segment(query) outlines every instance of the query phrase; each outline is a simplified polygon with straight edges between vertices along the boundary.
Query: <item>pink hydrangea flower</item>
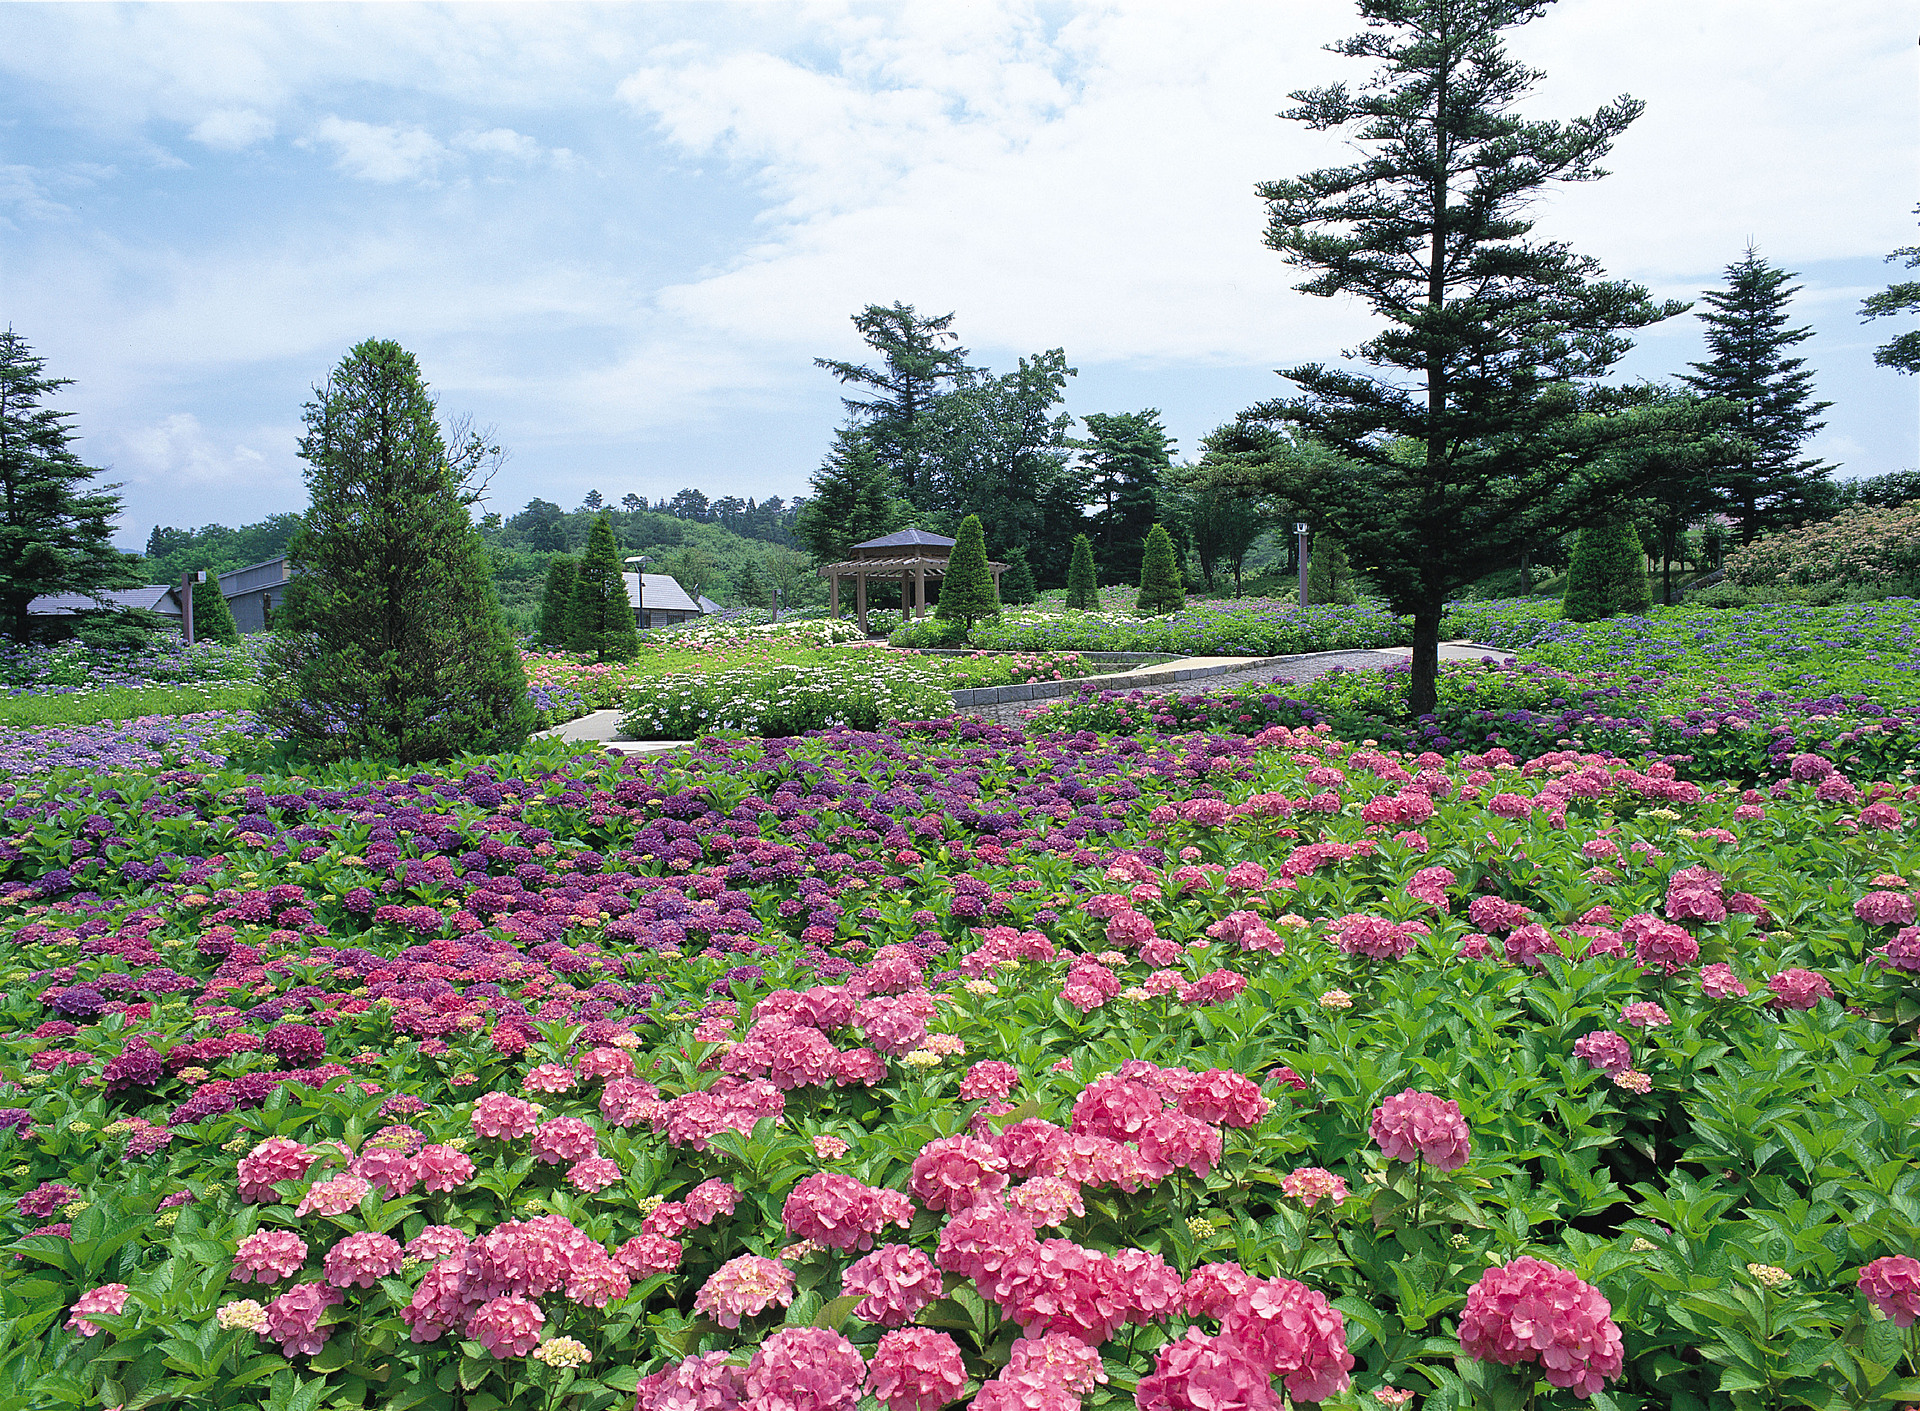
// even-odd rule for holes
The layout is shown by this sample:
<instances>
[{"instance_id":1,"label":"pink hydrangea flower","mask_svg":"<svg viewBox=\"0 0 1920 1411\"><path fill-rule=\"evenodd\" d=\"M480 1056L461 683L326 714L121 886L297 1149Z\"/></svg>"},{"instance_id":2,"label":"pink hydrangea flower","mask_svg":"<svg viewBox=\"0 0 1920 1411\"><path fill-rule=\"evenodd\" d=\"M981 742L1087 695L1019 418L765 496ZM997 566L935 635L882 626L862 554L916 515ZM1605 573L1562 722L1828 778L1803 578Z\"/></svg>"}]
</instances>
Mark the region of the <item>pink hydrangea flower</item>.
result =
<instances>
[{"instance_id":1,"label":"pink hydrangea flower","mask_svg":"<svg viewBox=\"0 0 1920 1411\"><path fill-rule=\"evenodd\" d=\"M577 1190L590 1194L603 1190L619 1181L622 1173L617 1163L605 1157L591 1156L577 1161L568 1169L567 1180Z\"/></svg>"},{"instance_id":2,"label":"pink hydrangea flower","mask_svg":"<svg viewBox=\"0 0 1920 1411\"><path fill-rule=\"evenodd\" d=\"M1238 1344L1256 1364L1273 1375L1282 1377L1289 1394L1297 1400L1318 1401L1347 1388L1355 1359L1347 1349L1343 1319L1321 1294L1293 1280L1278 1278L1262 1281L1242 1300L1227 1310L1222 1320L1222 1339Z\"/></svg>"},{"instance_id":3,"label":"pink hydrangea flower","mask_svg":"<svg viewBox=\"0 0 1920 1411\"><path fill-rule=\"evenodd\" d=\"M1833 998L1834 993L1830 983L1817 972L1799 968L1789 968L1769 978L1767 985L1775 997L1767 1003L1775 1009L1809 1010L1815 1008L1821 1000Z\"/></svg>"},{"instance_id":4,"label":"pink hydrangea flower","mask_svg":"<svg viewBox=\"0 0 1920 1411\"><path fill-rule=\"evenodd\" d=\"M1008 1208L1030 1220L1036 1227L1061 1226L1068 1218L1085 1216L1085 1209L1079 1185L1062 1177L1037 1176L1006 1190L1005 1197Z\"/></svg>"},{"instance_id":5,"label":"pink hydrangea flower","mask_svg":"<svg viewBox=\"0 0 1920 1411\"><path fill-rule=\"evenodd\" d=\"M781 1261L753 1255L741 1255L725 1263L708 1279L695 1298L694 1311L713 1318L721 1327L738 1328L743 1317L756 1315L775 1304L784 1307L791 1303L795 1291L792 1272Z\"/></svg>"},{"instance_id":6,"label":"pink hydrangea flower","mask_svg":"<svg viewBox=\"0 0 1920 1411\"><path fill-rule=\"evenodd\" d=\"M453 1226L428 1226L405 1245L404 1252L408 1257L432 1263L464 1250L471 1241L467 1234Z\"/></svg>"},{"instance_id":7,"label":"pink hydrangea flower","mask_svg":"<svg viewBox=\"0 0 1920 1411\"><path fill-rule=\"evenodd\" d=\"M1287 1195L1300 1200L1309 1211L1322 1199L1337 1207L1350 1194L1344 1180L1323 1168L1315 1167L1296 1168L1281 1180L1282 1190Z\"/></svg>"},{"instance_id":8,"label":"pink hydrangea flower","mask_svg":"<svg viewBox=\"0 0 1920 1411\"><path fill-rule=\"evenodd\" d=\"M1631 1067L1632 1059L1630 1044L1623 1036L1608 1030L1598 1030L1583 1036L1574 1042L1573 1051L1575 1056L1584 1060L1591 1066L1610 1074L1624 1071Z\"/></svg>"},{"instance_id":9,"label":"pink hydrangea flower","mask_svg":"<svg viewBox=\"0 0 1920 1411\"><path fill-rule=\"evenodd\" d=\"M1627 918L1620 927L1623 940L1634 947L1635 962L1644 968L1655 969L1671 975L1696 963L1699 955L1699 943L1683 928L1649 914L1639 914Z\"/></svg>"},{"instance_id":10,"label":"pink hydrangea flower","mask_svg":"<svg viewBox=\"0 0 1920 1411\"><path fill-rule=\"evenodd\" d=\"M1374 1112L1368 1131L1387 1158L1408 1162L1423 1161L1439 1171L1452 1171L1465 1165L1470 1155L1470 1131L1456 1102L1409 1088L1386 1099Z\"/></svg>"},{"instance_id":11,"label":"pink hydrangea flower","mask_svg":"<svg viewBox=\"0 0 1920 1411\"><path fill-rule=\"evenodd\" d=\"M659 1273L669 1272L678 1267L683 1254L683 1244L660 1236L642 1234L625 1241L615 1253L616 1260L632 1274L643 1278Z\"/></svg>"},{"instance_id":12,"label":"pink hydrangea flower","mask_svg":"<svg viewBox=\"0 0 1920 1411\"><path fill-rule=\"evenodd\" d=\"M1008 1162L991 1145L970 1136L960 1135L933 1140L924 1147L913 1162L908 1189L930 1210L952 1212L962 1210L998 1195L1008 1184Z\"/></svg>"},{"instance_id":13,"label":"pink hydrangea flower","mask_svg":"<svg viewBox=\"0 0 1920 1411\"><path fill-rule=\"evenodd\" d=\"M424 1190L435 1193L456 1190L472 1178L476 1167L472 1159L455 1148L440 1144L428 1144L413 1159Z\"/></svg>"},{"instance_id":14,"label":"pink hydrangea flower","mask_svg":"<svg viewBox=\"0 0 1920 1411\"><path fill-rule=\"evenodd\" d=\"M726 1351L715 1351L692 1357L641 1379L636 1389L635 1411L738 1411L746 1399L746 1368L729 1363Z\"/></svg>"},{"instance_id":15,"label":"pink hydrangea flower","mask_svg":"<svg viewBox=\"0 0 1920 1411\"><path fill-rule=\"evenodd\" d=\"M912 1320L922 1309L942 1296L941 1272L924 1252L905 1245L886 1245L849 1265L842 1277L842 1295L859 1295L862 1301L852 1310L857 1318L886 1327L898 1327Z\"/></svg>"},{"instance_id":16,"label":"pink hydrangea flower","mask_svg":"<svg viewBox=\"0 0 1920 1411\"><path fill-rule=\"evenodd\" d=\"M523 1083L525 1090L540 1093L563 1093L572 1091L577 1085L578 1080L573 1070L561 1064L546 1063L538 1065L529 1071Z\"/></svg>"},{"instance_id":17,"label":"pink hydrangea flower","mask_svg":"<svg viewBox=\"0 0 1920 1411\"><path fill-rule=\"evenodd\" d=\"M82 1294L72 1306L66 1326L86 1337L94 1336L102 1330L88 1320L88 1315L101 1314L115 1317L123 1312L130 1293L129 1285L122 1283L109 1283L94 1288Z\"/></svg>"},{"instance_id":18,"label":"pink hydrangea flower","mask_svg":"<svg viewBox=\"0 0 1920 1411\"><path fill-rule=\"evenodd\" d=\"M1882 1314L1902 1328L1912 1326L1920 1316L1920 1260L1904 1255L1880 1257L1860 1269L1857 1280L1858 1286Z\"/></svg>"},{"instance_id":19,"label":"pink hydrangea flower","mask_svg":"<svg viewBox=\"0 0 1920 1411\"><path fill-rule=\"evenodd\" d=\"M1227 1309L1241 1303L1260 1282L1236 1263L1221 1262L1198 1266L1186 1279L1184 1289L1188 1317L1222 1319Z\"/></svg>"},{"instance_id":20,"label":"pink hydrangea flower","mask_svg":"<svg viewBox=\"0 0 1920 1411\"><path fill-rule=\"evenodd\" d=\"M361 1152L349 1165L349 1173L367 1180L386 1198L397 1198L409 1194L419 1181L419 1175L415 1162L403 1151L384 1148L374 1148Z\"/></svg>"},{"instance_id":21,"label":"pink hydrangea flower","mask_svg":"<svg viewBox=\"0 0 1920 1411\"><path fill-rule=\"evenodd\" d=\"M1008 1382L1035 1387L1060 1387L1078 1398L1088 1395L1109 1379L1099 1352L1078 1339L1062 1334L1049 1334L1039 1339L1021 1338L1013 1344L1002 1378Z\"/></svg>"},{"instance_id":22,"label":"pink hydrangea flower","mask_svg":"<svg viewBox=\"0 0 1920 1411\"><path fill-rule=\"evenodd\" d=\"M1154 1117L1139 1133L1138 1150L1141 1165L1150 1176L1163 1177L1178 1169L1185 1169L1203 1177L1210 1173L1222 1156L1223 1138L1219 1129L1180 1112L1163 1112Z\"/></svg>"},{"instance_id":23,"label":"pink hydrangea flower","mask_svg":"<svg viewBox=\"0 0 1920 1411\"><path fill-rule=\"evenodd\" d=\"M1622 1021L1635 1028L1651 1028L1668 1026L1672 1021L1662 1006L1649 1001L1634 1001L1623 1006L1621 1012Z\"/></svg>"},{"instance_id":24,"label":"pink hydrangea flower","mask_svg":"<svg viewBox=\"0 0 1920 1411\"><path fill-rule=\"evenodd\" d=\"M695 1186L686 1197L684 1203L689 1221L694 1225L706 1225L723 1215L730 1215L735 1210L739 1196L738 1190L729 1182L718 1179L708 1179Z\"/></svg>"},{"instance_id":25,"label":"pink hydrangea flower","mask_svg":"<svg viewBox=\"0 0 1920 1411\"><path fill-rule=\"evenodd\" d=\"M1421 938L1430 932L1423 922L1411 921L1396 923L1383 918L1351 913L1333 922L1332 939L1341 952L1377 960L1402 960L1416 948Z\"/></svg>"},{"instance_id":26,"label":"pink hydrangea flower","mask_svg":"<svg viewBox=\"0 0 1920 1411\"><path fill-rule=\"evenodd\" d=\"M867 1366L854 1346L844 1336L825 1328L795 1327L777 1329L762 1342L749 1363L746 1382L747 1397L757 1411L854 1411L867 1375Z\"/></svg>"},{"instance_id":27,"label":"pink hydrangea flower","mask_svg":"<svg viewBox=\"0 0 1920 1411\"><path fill-rule=\"evenodd\" d=\"M1710 923L1725 921L1728 910L1723 899L1723 881L1719 875L1704 866L1691 866L1677 871L1671 876L1664 905L1667 917L1674 922L1692 920Z\"/></svg>"},{"instance_id":28,"label":"pink hydrangea flower","mask_svg":"<svg viewBox=\"0 0 1920 1411\"><path fill-rule=\"evenodd\" d=\"M544 1312L531 1300L518 1294L506 1294L487 1300L471 1315L466 1326L466 1337L479 1342L496 1359L525 1356L539 1344L545 1321Z\"/></svg>"},{"instance_id":29,"label":"pink hydrangea flower","mask_svg":"<svg viewBox=\"0 0 1920 1411\"><path fill-rule=\"evenodd\" d=\"M1743 997L1749 993L1748 987L1739 980L1728 964L1718 963L1702 967L1700 978L1702 991L1708 998L1721 999Z\"/></svg>"},{"instance_id":30,"label":"pink hydrangea flower","mask_svg":"<svg viewBox=\"0 0 1920 1411\"><path fill-rule=\"evenodd\" d=\"M475 1133L484 1138L515 1139L529 1135L538 1123L539 1113L533 1104L507 1093L490 1092L480 1096L475 1103L470 1122Z\"/></svg>"},{"instance_id":31,"label":"pink hydrangea flower","mask_svg":"<svg viewBox=\"0 0 1920 1411\"><path fill-rule=\"evenodd\" d=\"M551 1165L575 1162L598 1154L597 1134L591 1124L578 1117L558 1117L539 1124L532 1133L531 1151L537 1160Z\"/></svg>"},{"instance_id":32,"label":"pink hydrangea flower","mask_svg":"<svg viewBox=\"0 0 1920 1411\"><path fill-rule=\"evenodd\" d=\"M316 1183L304 1194L295 1211L297 1218L315 1214L325 1217L342 1215L357 1208L361 1200L373 1190L371 1183L359 1176L343 1175L330 1180Z\"/></svg>"},{"instance_id":33,"label":"pink hydrangea flower","mask_svg":"<svg viewBox=\"0 0 1920 1411\"><path fill-rule=\"evenodd\" d=\"M254 1203L268 1203L279 1199L273 1187L278 1181L303 1180L318 1157L301 1144L288 1138L275 1136L265 1139L240 1160L237 1167L237 1191L242 1200Z\"/></svg>"},{"instance_id":34,"label":"pink hydrangea flower","mask_svg":"<svg viewBox=\"0 0 1920 1411\"><path fill-rule=\"evenodd\" d=\"M1139 1411L1278 1411L1282 1404L1272 1385L1271 1374L1244 1347L1223 1337L1208 1336L1197 1328L1190 1328L1184 1338L1164 1346L1156 1356L1155 1371L1139 1381L1135 1399Z\"/></svg>"},{"instance_id":35,"label":"pink hydrangea flower","mask_svg":"<svg viewBox=\"0 0 1920 1411\"><path fill-rule=\"evenodd\" d=\"M848 1250L872 1248L874 1237L889 1223L908 1226L912 1219L912 1204L901 1193L868 1187L854 1178L839 1173L817 1172L803 1179L790 1191L783 1208L783 1220L788 1230L801 1240L811 1239L826 1247Z\"/></svg>"},{"instance_id":36,"label":"pink hydrangea flower","mask_svg":"<svg viewBox=\"0 0 1920 1411\"><path fill-rule=\"evenodd\" d=\"M1508 1366L1537 1363L1550 1383L1588 1397L1622 1374L1623 1358L1621 1334L1611 1318L1611 1305L1599 1291L1556 1265L1523 1255L1504 1266L1490 1267L1469 1293L1459 1324L1462 1351L1469 1357Z\"/></svg>"},{"instance_id":37,"label":"pink hydrangea flower","mask_svg":"<svg viewBox=\"0 0 1920 1411\"><path fill-rule=\"evenodd\" d=\"M1215 1068L1200 1074L1179 1098L1179 1111L1201 1121L1221 1126L1244 1129L1257 1125L1268 1113L1272 1104L1261 1092L1256 1081L1236 1072Z\"/></svg>"},{"instance_id":38,"label":"pink hydrangea flower","mask_svg":"<svg viewBox=\"0 0 1920 1411\"><path fill-rule=\"evenodd\" d=\"M983 1060L970 1066L960 1085L959 1095L962 1100L1005 1099L1020 1082L1019 1070L1012 1064L991 1060Z\"/></svg>"},{"instance_id":39,"label":"pink hydrangea flower","mask_svg":"<svg viewBox=\"0 0 1920 1411\"><path fill-rule=\"evenodd\" d=\"M616 1047L603 1046L594 1048L576 1061L574 1070L581 1078L599 1078L630 1077L634 1072L634 1062L631 1055Z\"/></svg>"},{"instance_id":40,"label":"pink hydrangea flower","mask_svg":"<svg viewBox=\"0 0 1920 1411\"><path fill-rule=\"evenodd\" d=\"M1150 1121L1165 1110L1166 1104L1161 1094L1146 1084L1119 1077L1105 1077L1090 1083L1076 1099L1071 1116L1071 1131L1119 1141L1135 1140Z\"/></svg>"},{"instance_id":41,"label":"pink hydrangea flower","mask_svg":"<svg viewBox=\"0 0 1920 1411\"><path fill-rule=\"evenodd\" d=\"M266 1325L259 1335L280 1343L284 1356L317 1355L325 1346L328 1335L321 1327L321 1320L327 1309L344 1302L344 1295L327 1283L316 1281L294 1285L265 1306Z\"/></svg>"},{"instance_id":42,"label":"pink hydrangea flower","mask_svg":"<svg viewBox=\"0 0 1920 1411\"><path fill-rule=\"evenodd\" d=\"M1879 890L1869 892L1854 903L1853 911L1858 920L1869 926L1905 926L1914 924L1916 919L1916 904L1912 893Z\"/></svg>"},{"instance_id":43,"label":"pink hydrangea flower","mask_svg":"<svg viewBox=\"0 0 1920 1411\"><path fill-rule=\"evenodd\" d=\"M241 1240L237 1246L230 1278L235 1281L269 1283L292 1277L304 1265L308 1252L307 1243L291 1231L260 1230Z\"/></svg>"},{"instance_id":44,"label":"pink hydrangea flower","mask_svg":"<svg viewBox=\"0 0 1920 1411\"><path fill-rule=\"evenodd\" d=\"M867 1390L890 1411L936 1411L960 1397L968 1379L959 1347L947 1333L913 1326L882 1335L867 1372Z\"/></svg>"},{"instance_id":45,"label":"pink hydrangea flower","mask_svg":"<svg viewBox=\"0 0 1920 1411\"><path fill-rule=\"evenodd\" d=\"M384 1276L398 1272L404 1256L401 1246L387 1235L364 1231L348 1235L327 1252L322 1263L326 1282L336 1288L345 1289L354 1286L371 1288Z\"/></svg>"}]
</instances>

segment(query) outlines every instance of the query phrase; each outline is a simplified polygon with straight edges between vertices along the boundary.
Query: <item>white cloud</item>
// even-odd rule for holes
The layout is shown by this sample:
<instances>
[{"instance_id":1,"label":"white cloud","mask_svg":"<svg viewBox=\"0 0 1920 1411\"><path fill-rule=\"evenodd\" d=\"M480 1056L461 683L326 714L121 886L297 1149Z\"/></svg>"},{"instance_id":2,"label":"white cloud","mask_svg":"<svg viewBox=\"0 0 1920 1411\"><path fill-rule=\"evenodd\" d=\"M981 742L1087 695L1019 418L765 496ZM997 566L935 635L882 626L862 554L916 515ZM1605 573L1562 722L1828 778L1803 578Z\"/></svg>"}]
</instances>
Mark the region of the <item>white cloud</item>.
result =
<instances>
[{"instance_id":1,"label":"white cloud","mask_svg":"<svg viewBox=\"0 0 1920 1411\"><path fill-rule=\"evenodd\" d=\"M209 113L190 130L189 137L203 145L226 151L241 150L272 137L276 129L275 120L252 108L222 108Z\"/></svg>"},{"instance_id":2,"label":"white cloud","mask_svg":"<svg viewBox=\"0 0 1920 1411\"><path fill-rule=\"evenodd\" d=\"M534 138L505 127L465 133L455 140L458 145L471 152L510 158L526 163L537 161L543 153L542 145Z\"/></svg>"},{"instance_id":3,"label":"white cloud","mask_svg":"<svg viewBox=\"0 0 1920 1411\"><path fill-rule=\"evenodd\" d=\"M270 470L267 456L245 444L226 443L210 434L192 412L174 412L146 425L131 429L120 438L124 456L116 462L116 471L137 483L186 483L201 489L256 485Z\"/></svg>"},{"instance_id":4,"label":"white cloud","mask_svg":"<svg viewBox=\"0 0 1920 1411\"><path fill-rule=\"evenodd\" d=\"M336 167L352 177L380 183L390 183L429 177L447 154L445 146L424 129L372 124L328 115L314 129L314 139L334 147Z\"/></svg>"}]
</instances>

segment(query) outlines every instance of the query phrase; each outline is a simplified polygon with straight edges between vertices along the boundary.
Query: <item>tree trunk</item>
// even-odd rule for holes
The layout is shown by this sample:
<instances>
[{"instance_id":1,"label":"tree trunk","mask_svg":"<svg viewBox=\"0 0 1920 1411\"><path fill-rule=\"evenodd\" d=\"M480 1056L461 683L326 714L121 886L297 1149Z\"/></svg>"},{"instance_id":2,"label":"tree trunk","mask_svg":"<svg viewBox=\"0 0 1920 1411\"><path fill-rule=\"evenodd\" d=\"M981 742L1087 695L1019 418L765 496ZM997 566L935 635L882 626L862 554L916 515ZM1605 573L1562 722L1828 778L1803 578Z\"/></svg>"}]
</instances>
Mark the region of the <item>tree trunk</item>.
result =
<instances>
[{"instance_id":1,"label":"tree trunk","mask_svg":"<svg viewBox=\"0 0 1920 1411\"><path fill-rule=\"evenodd\" d=\"M1433 714L1437 707L1437 677L1440 628L1444 603L1434 602L1416 606L1413 616L1414 620L1408 706L1410 715L1417 717Z\"/></svg>"}]
</instances>

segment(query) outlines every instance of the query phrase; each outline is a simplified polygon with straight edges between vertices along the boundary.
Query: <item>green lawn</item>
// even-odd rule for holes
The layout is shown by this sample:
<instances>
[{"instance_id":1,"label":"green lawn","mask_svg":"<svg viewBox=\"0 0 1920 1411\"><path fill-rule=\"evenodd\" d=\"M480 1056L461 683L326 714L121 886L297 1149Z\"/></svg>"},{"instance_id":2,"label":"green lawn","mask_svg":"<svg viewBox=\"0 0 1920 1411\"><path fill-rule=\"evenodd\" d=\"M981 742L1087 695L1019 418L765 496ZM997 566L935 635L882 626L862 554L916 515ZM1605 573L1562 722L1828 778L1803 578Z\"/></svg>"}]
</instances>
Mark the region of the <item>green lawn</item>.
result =
<instances>
[{"instance_id":1,"label":"green lawn","mask_svg":"<svg viewBox=\"0 0 1920 1411\"><path fill-rule=\"evenodd\" d=\"M0 699L0 728L31 728L64 725L84 725L156 715L183 715L209 711L249 709L253 703L257 688L250 682L210 681L173 686L122 687L91 690L70 694L27 694Z\"/></svg>"}]
</instances>

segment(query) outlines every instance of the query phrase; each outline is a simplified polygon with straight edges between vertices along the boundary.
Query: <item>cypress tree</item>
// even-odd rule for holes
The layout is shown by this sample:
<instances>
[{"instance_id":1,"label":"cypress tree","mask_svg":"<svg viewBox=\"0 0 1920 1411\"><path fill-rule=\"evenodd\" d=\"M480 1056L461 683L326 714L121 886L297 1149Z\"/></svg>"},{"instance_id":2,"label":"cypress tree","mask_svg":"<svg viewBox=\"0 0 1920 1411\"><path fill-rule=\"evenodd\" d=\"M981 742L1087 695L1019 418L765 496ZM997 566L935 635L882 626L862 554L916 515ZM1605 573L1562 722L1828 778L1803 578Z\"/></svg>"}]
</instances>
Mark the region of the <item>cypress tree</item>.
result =
<instances>
[{"instance_id":1,"label":"cypress tree","mask_svg":"<svg viewBox=\"0 0 1920 1411\"><path fill-rule=\"evenodd\" d=\"M745 607L762 608L768 606L768 587L755 559L749 557L735 578L734 595Z\"/></svg>"},{"instance_id":2,"label":"cypress tree","mask_svg":"<svg viewBox=\"0 0 1920 1411\"><path fill-rule=\"evenodd\" d=\"M628 597L610 512L602 510L595 518L574 582L568 620L567 645L570 650L595 657L595 661L632 661L639 648L633 605Z\"/></svg>"},{"instance_id":3,"label":"cypress tree","mask_svg":"<svg viewBox=\"0 0 1920 1411\"><path fill-rule=\"evenodd\" d=\"M551 561L541 605L539 639L543 647L558 649L565 647L577 564L570 555L558 555Z\"/></svg>"},{"instance_id":4,"label":"cypress tree","mask_svg":"<svg viewBox=\"0 0 1920 1411\"><path fill-rule=\"evenodd\" d=\"M259 708L261 721L310 758L325 760L372 756L403 764L446 759L463 752L506 750L523 744L535 723L524 668L494 595L487 556L435 420L433 404L414 358L393 341L367 340L350 351L305 409L306 434L300 442L312 504L288 552L294 574L276 621Z\"/></svg>"},{"instance_id":5,"label":"cypress tree","mask_svg":"<svg viewBox=\"0 0 1920 1411\"><path fill-rule=\"evenodd\" d=\"M1177 611L1186 605L1186 598L1170 535L1163 524L1156 523L1148 534L1143 552L1140 588L1135 607L1136 615L1155 616Z\"/></svg>"},{"instance_id":6,"label":"cypress tree","mask_svg":"<svg viewBox=\"0 0 1920 1411\"><path fill-rule=\"evenodd\" d=\"M1066 585L1066 607L1071 610L1097 610L1099 606L1098 590L1091 541L1084 533L1073 538L1071 556Z\"/></svg>"},{"instance_id":7,"label":"cypress tree","mask_svg":"<svg viewBox=\"0 0 1920 1411\"><path fill-rule=\"evenodd\" d=\"M218 574L207 561L197 566L207 571L207 581L195 584L193 595L195 638L215 641L229 645L237 645L241 639L229 605L219 586Z\"/></svg>"},{"instance_id":8,"label":"cypress tree","mask_svg":"<svg viewBox=\"0 0 1920 1411\"><path fill-rule=\"evenodd\" d=\"M1308 574L1308 601L1313 604L1352 604L1355 600L1351 567L1346 555L1337 538L1324 530L1314 535L1310 551Z\"/></svg>"},{"instance_id":9,"label":"cypress tree","mask_svg":"<svg viewBox=\"0 0 1920 1411\"><path fill-rule=\"evenodd\" d=\"M940 589L935 615L941 621L961 621L968 632L977 620L999 615L1001 604L988 565L982 524L977 515L969 515L961 522Z\"/></svg>"},{"instance_id":10,"label":"cypress tree","mask_svg":"<svg viewBox=\"0 0 1920 1411\"><path fill-rule=\"evenodd\" d=\"M1037 600L1038 592L1024 547L1017 547L1006 552L1008 567L1002 577L1001 588L1001 602L1010 605L1028 604Z\"/></svg>"},{"instance_id":11,"label":"cypress tree","mask_svg":"<svg viewBox=\"0 0 1920 1411\"><path fill-rule=\"evenodd\" d=\"M1651 606L1651 596L1643 547L1633 526L1622 518L1581 530L1568 572L1562 614L1569 621L1594 621L1620 612L1643 613Z\"/></svg>"}]
</instances>

